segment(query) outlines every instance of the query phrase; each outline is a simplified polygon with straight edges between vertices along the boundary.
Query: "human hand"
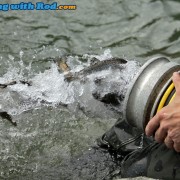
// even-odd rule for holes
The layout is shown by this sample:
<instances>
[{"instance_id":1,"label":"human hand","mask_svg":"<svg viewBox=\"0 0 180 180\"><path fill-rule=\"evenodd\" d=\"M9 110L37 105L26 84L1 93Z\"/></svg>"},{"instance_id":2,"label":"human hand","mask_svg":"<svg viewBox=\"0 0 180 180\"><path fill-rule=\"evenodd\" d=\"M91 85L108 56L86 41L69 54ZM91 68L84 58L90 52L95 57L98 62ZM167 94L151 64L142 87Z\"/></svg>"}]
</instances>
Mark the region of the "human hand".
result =
<instances>
[{"instance_id":1,"label":"human hand","mask_svg":"<svg viewBox=\"0 0 180 180\"><path fill-rule=\"evenodd\" d=\"M168 148L173 148L176 150L174 151L180 152L180 74L176 72L172 74L174 75L173 76L172 79L175 86L176 91L176 95L173 101L169 104L160 110L149 122L146 127L145 131L147 136L152 136L153 134L155 135L154 137L157 142L164 142Z\"/></svg>"}]
</instances>

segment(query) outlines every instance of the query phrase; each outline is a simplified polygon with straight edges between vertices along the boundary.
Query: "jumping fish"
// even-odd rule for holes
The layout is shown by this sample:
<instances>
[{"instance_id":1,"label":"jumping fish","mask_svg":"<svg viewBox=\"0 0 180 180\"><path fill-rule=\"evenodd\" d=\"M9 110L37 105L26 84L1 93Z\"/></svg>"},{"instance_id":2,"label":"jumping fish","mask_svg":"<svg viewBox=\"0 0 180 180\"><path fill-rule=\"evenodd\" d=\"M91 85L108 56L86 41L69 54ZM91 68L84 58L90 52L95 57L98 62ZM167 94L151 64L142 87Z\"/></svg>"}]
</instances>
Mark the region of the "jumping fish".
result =
<instances>
[{"instance_id":1,"label":"jumping fish","mask_svg":"<svg viewBox=\"0 0 180 180\"><path fill-rule=\"evenodd\" d=\"M114 57L114 58L107 59L103 61L98 60L97 58L93 58L91 62L90 66L87 67L78 72L73 73L71 72L67 73L65 76L65 80L69 82L73 80L78 79L82 77L86 77L86 76L91 74L94 73L104 70L106 70L110 68L113 69L118 69L116 68L122 69L125 67L122 65L127 63L127 61L125 59L119 58ZM62 69L61 66L60 68Z\"/></svg>"},{"instance_id":2,"label":"jumping fish","mask_svg":"<svg viewBox=\"0 0 180 180\"><path fill-rule=\"evenodd\" d=\"M94 57L91 59L90 64L88 67L86 67L78 72L71 72L71 70L67 63L67 58L68 57L64 56L60 58L53 58L49 59L52 60L56 63L59 68L59 71L65 73L64 76L65 81L66 81L69 83L74 80L80 80L91 74L102 71L102 70L106 70L110 68L113 69L120 69L120 70L124 68L123 64L125 64L128 62L124 59L115 57L101 61L98 59ZM93 97L98 100L107 104L112 104L117 105L119 100L120 99L118 94L112 93L104 95L106 96L100 97L99 98L99 94L97 92L93 92L95 93L92 93ZM17 84L18 83L25 84L29 86L32 86L32 82L29 82L24 80L20 80L19 82L13 80L10 82L2 84L1 82L0 87L2 89L7 88L8 86ZM7 119L12 124L17 127L17 123L12 120L12 118L7 112L3 111L1 112L0 110L0 115L3 119ZM95 79L95 83L97 84L97 83L101 84L101 79Z\"/></svg>"},{"instance_id":3,"label":"jumping fish","mask_svg":"<svg viewBox=\"0 0 180 180\"><path fill-rule=\"evenodd\" d=\"M75 80L79 80L84 81L88 75L105 70L107 70L110 68L115 70L117 69L121 70L125 68L124 64L125 64L128 62L124 59L115 57L101 61L98 59L94 57L91 59L90 64L88 67L86 67L78 72L71 72L70 69L67 64L67 58L62 57L64 58L61 59L61 58L55 60L59 60L56 62L61 72L65 72L64 77L66 82L67 81L69 83ZM108 93L102 96L100 94L98 91L94 91L92 94L93 97L98 100L106 104L111 104L115 106L119 104L124 98L124 96L119 94L118 92L114 92ZM102 79L100 78L96 78L94 81L95 84L101 86L102 82L101 83Z\"/></svg>"}]
</instances>

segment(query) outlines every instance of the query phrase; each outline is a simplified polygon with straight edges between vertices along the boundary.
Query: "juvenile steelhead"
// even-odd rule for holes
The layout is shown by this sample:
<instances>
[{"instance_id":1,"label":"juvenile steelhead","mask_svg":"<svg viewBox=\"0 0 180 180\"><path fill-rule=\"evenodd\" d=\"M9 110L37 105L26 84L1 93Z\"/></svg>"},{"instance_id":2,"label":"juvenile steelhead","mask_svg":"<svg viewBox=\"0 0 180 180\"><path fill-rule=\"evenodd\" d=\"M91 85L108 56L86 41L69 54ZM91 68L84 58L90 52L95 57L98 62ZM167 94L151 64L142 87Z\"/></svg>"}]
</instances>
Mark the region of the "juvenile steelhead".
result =
<instances>
[{"instance_id":1,"label":"juvenile steelhead","mask_svg":"<svg viewBox=\"0 0 180 180\"><path fill-rule=\"evenodd\" d=\"M119 58L110 58L112 59L107 59L103 61L96 60L99 61L89 66L78 72L75 72L74 74L70 72L69 73L65 75L65 80L67 80L69 82L73 80L81 78L81 76L85 77L90 74L104 70L106 70L110 68L115 69L120 69L120 70L124 68L125 67L121 64L126 64L127 62L126 60Z\"/></svg>"}]
</instances>

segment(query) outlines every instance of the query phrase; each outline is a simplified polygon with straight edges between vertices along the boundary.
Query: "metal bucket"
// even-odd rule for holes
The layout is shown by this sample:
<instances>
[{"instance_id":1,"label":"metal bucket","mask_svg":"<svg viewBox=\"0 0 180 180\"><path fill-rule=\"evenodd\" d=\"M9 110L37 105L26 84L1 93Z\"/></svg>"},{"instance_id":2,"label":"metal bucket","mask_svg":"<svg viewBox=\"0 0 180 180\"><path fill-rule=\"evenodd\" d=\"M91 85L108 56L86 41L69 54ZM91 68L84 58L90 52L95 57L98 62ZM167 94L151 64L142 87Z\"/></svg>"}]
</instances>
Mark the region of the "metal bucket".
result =
<instances>
[{"instance_id":1,"label":"metal bucket","mask_svg":"<svg viewBox=\"0 0 180 180\"><path fill-rule=\"evenodd\" d=\"M180 64L171 61L165 57L155 57L146 62L141 68L140 71L135 77L132 82L132 83L129 88L125 98L125 106L124 113L126 121L131 125L138 128L142 130L144 130L149 120L156 114L158 110L162 108L162 107L158 104L162 104L162 99L167 90L173 84L171 79L173 72L179 71L180 69ZM170 101L175 92L175 88L173 87L165 100L167 102L164 102L162 106L163 106L167 105Z\"/></svg>"}]
</instances>

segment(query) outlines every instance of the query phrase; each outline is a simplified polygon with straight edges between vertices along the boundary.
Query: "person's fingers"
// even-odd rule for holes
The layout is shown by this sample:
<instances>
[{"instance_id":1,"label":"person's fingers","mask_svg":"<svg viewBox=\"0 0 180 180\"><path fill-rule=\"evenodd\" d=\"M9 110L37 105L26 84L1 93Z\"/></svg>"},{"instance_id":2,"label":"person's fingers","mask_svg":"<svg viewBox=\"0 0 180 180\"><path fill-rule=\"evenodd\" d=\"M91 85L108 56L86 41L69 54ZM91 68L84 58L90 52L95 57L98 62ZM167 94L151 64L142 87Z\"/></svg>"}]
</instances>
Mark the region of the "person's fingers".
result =
<instances>
[{"instance_id":1,"label":"person's fingers","mask_svg":"<svg viewBox=\"0 0 180 180\"><path fill-rule=\"evenodd\" d=\"M148 123L145 129L145 132L147 136L150 136L154 134L154 133L158 128L160 124L160 120L161 116L160 118L159 114L156 114Z\"/></svg>"},{"instance_id":2,"label":"person's fingers","mask_svg":"<svg viewBox=\"0 0 180 180\"><path fill-rule=\"evenodd\" d=\"M161 126L160 124L160 126L157 130L155 134L155 137L154 137L156 141L160 143L160 142L164 142L165 139L167 135L167 128L165 126Z\"/></svg>"},{"instance_id":3,"label":"person's fingers","mask_svg":"<svg viewBox=\"0 0 180 180\"><path fill-rule=\"evenodd\" d=\"M174 146L175 151L180 152L180 125L179 127L180 124L176 123L175 127L168 131L168 136L172 139L174 143L173 148Z\"/></svg>"},{"instance_id":4,"label":"person's fingers","mask_svg":"<svg viewBox=\"0 0 180 180\"><path fill-rule=\"evenodd\" d=\"M180 74L178 72L174 72L173 75L172 79L175 86L176 91L176 95L180 95Z\"/></svg>"},{"instance_id":5,"label":"person's fingers","mask_svg":"<svg viewBox=\"0 0 180 180\"><path fill-rule=\"evenodd\" d=\"M168 136L167 136L164 141L165 145L170 149L172 149L174 145L174 143L170 137Z\"/></svg>"}]
</instances>

